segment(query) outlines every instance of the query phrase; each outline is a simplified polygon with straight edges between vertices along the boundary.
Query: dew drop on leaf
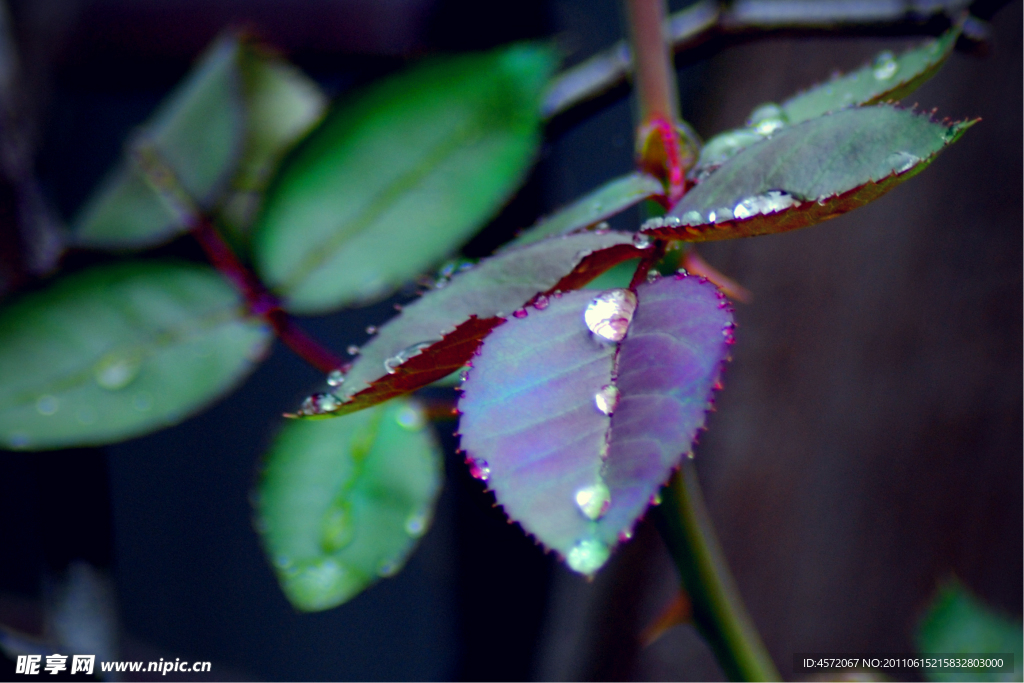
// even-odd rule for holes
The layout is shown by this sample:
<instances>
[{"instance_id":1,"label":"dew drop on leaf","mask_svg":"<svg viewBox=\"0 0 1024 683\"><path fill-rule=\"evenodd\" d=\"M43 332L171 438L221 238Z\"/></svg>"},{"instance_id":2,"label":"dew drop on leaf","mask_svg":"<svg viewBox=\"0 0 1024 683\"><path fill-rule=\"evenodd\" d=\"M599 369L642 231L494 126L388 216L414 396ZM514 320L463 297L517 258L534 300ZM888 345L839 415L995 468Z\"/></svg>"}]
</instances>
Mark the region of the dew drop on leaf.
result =
<instances>
[{"instance_id":1,"label":"dew drop on leaf","mask_svg":"<svg viewBox=\"0 0 1024 683\"><path fill-rule=\"evenodd\" d=\"M367 335L371 335L371 336L377 333L378 329L376 326L372 325L366 327L365 331Z\"/></svg>"},{"instance_id":2,"label":"dew drop on leaf","mask_svg":"<svg viewBox=\"0 0 1024 683\"><path fill-rule=\"evenodd\" d=\"M891 79L897 72L899 66L892 52L888 51L884 51L875 57L873 64L873 75L875 79L882 81Z\"/></svg>"},{"instance_id":3,"label":"dew drop on leaf","mask_svg":"<svg viewBox=\"0 0 1024 683\"><path fill-rule=\"evenodd\" d=\"M610 289L595 297L587 306L584 313L584 319L587 326L593 334L604 340L614 342L620 341L625 337L637 305L637 299L635 293L626 289Z\"/></svg>"},{"instance_id":4,"label":"dew drop on leaf","mask_svg":"<svg viewBox=\"0 0 1024 683\"><path fill-rule=\"evenodd\" d=\"M318 415L333 411L340 407L342 403L338 397L329 393L316 393L306 398L301 405L298 414L307 416Z\"/></svg>"},{"instance_id":5,"label":"dew drop on leaf","mask_svg":"<svg viewBox=\"0 0 1024 683\"><path fill-rule=\"evenodd\" d=\"M39 414L46 416L54 415L59 410L59 402L57 398L48 394L39 397L36 402L36 409Z\"/></svg>"},{"instance_id":6,"label":"dew drop on leaf","mask_svg":"<svg viewBox=\"0 0 1024 683\"><path fill-rule=\"evenodd\" d=\"M609 556L609 548L599 540L593 539L583 539L571 548L566 558L566 562L572 570L582 574L588 575L592 574L605 564Z\"/></svg>"},{"instance_id":7,"label":"dew drop on leaf","mask_svg":"<svg viewBox=\"0 0 1024 683\"><path fill-rule=\"evenodd\" d=\"M549 305L550 301L548 297L542 294L537 296L533 304L534 307L538 310L542 310L546 309Z\"/></svg>"},{"instance_id":8,"label":"dew drop on leaf","mask_svg":"<svg viewBox=\"0 0 1024 683\"><path fill-rule=\"evenodd\" d=\"M94 377L97 384L102 388L113 391L119 390L129 385L138 376L141 365L141 359L138 355L121 351L113 351L106 355L97 362L94 368Z\"/></svg>"},{"instance_id":9,"label":"dew drop on leaf","mask_svg":"<svg viewBox=\"0 0 1024 683\"><path fill-rule=\"evenodd\" d=\"M641 233L637 233L633 235L632 241L634 246L639 249L647 249L650 245L650 240L648 236Z\"/></svg>"},{"instance_id":10,"label":"dew drop on leaf","mask_svg":"<svg viewBox=\"0 0 1024 683\"><path fill-rule=\"evenodd\" d=\"M487 481L490 476L490 469L486 461L481 460L477 461L470 462L470 473L473 478L483 481Z\"/></svg>"},{"instance_id":11,"label":"dew drop on leaf","mask_svg":"<svg viewBox=\"0 0 1024 683\"><path fill-rule=\"evenodd\" d=\"M396 354L386 359L383 364L385 369L388 374L395 374L400 366L413 357L420 355L426 349L436 343L439 339L415 343L400 351Z\"/></svg>"},{"instance_id":12,"label":"dew drop on leaf","mask_svg":"<svg viewBox=\"0 0 1024 683\"><path fill-rule=\"evenodd\" d=\"M359 354L360 350L358 346L354 345L349 345L346 350L349 355L354 356Z\"/></svg>"},{"instance_id":13,"label":"dew drop on leaf","mask_svg":"<svg viewBox=\"0 0 1024 683\"><path fill-rule=\"evenodd\" d=\"M419 537L426 531L428 518L428 513L422 510L413 513L405 520L404 528L407 534L412 537Z\"/></svg>"},{"instance_id":14,"label":"dew drop on leaf","mask_svg":"<svg viewBox=\"0 0 1024 683\"><path fill-rule=\"evenodd\" d=\"M426 417L421 409L412 405L407 405L398 412L395 419L399 426L410 431L421 431L426 424Z\"/></svg>"},{"instance_id":15,"label":"dew drop on leaf","mask_svg":"<svg viewBox=\"0 0 1024 683\"><path fill-rule=\"evenodd\" d=\"M595 395L595 404L598 410L605 415L611 415L614 411L618 403L619 397L619 390L615 385L610 384L602 387Z\"/></svg>"},{"instance_id":16,"label":"dew drop on leaf","mask_svg":"<svg viewBox=\"0 0 1024 683\"><path fill-rule=\"evenodd\" d=\"M341 386L344 382L344 373L339 369L334 369L327 376L327 384L332 387L336 387Z\"/></svg>"},{"instance_id":17,"label":"dew drop on leaf","mask_svg":"<svg viewBox=\"0 0 1024 683\"><path fill-rule=\"evenodd\" d=\"M762 105L754 110L747 122L747 126L754 129L759 135L767 136L784 127L788 122L786 115L779 105L772 103Z\"/></svg>"},{"instance_id":18,"label":"dew drop on leaf","mask_svg":"<svg viewBox=\"0 0 1024 683\"><path fill-rule=\"evenodd\" d=\"M385 559L380 562L377 568L378 575L382 577L390 577L395 575L400 568L400 563L392 559Z\"/></svg>"},{"instance_id":19,"label":"dew drop on leaf","mask_svg":"<svg viewBox=\"0 0 1024 683\"><path fill-rule=\"evenodd\" d=\"M584 487L576 491L574 498L577 506L586 517L592 520L596 520L603 516L608 509L611 503L610 491L605 483L602 481L593 485Z\"/></svg>"}]
</instances>

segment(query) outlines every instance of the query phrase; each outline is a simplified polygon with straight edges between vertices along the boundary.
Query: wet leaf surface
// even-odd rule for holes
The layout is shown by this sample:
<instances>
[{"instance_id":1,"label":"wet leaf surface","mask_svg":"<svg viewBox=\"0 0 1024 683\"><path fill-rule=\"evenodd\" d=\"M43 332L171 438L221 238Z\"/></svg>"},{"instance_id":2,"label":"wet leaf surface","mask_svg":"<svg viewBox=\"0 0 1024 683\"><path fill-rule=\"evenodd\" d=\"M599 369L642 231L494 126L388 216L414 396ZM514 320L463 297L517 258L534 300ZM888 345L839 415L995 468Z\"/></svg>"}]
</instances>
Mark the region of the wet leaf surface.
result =
<instances>
[{"instance_id":1,"label":"wet leaf surface","mask_svg":"<svg viewBox=\"0 0 1024 683\"><path fill-rule=\"evenodd\" d=\"M568 289L581 286L617 262L636 257L640 252L632 246L632 234L618 232L596 233L591 232L553 238L524 247L506 251L467 270L453 272L449 278L443 277L419 299L405 306L399 315L389 321L359 350L339 392L342 398L352 400L340 406L334 414L346 414L422 387L461 368L470 357L482 338L537 295L557 288Z\"/></svg>"},{"instance_id":2,"label":"wet leaf surface","mask_svg":"<svg viewBox=\"0 0 1024 683\"><path fill-rule=\"evenodd\" d=\"M656 492L690 447L703 418L731 338L731 310L716 289L701 278L674 276L638 286L636 308L625 339L618 344L599 341L591 329L615 338L616 324L594 324L594 315L626 308L595 309L595 291L572 292L553 300L545 310L530 309L526 317L514 318L487 337L472 365L459 405L461 444L476 475L487 480L508 515L550 548L561 554L573 570L590 575L606 561L611 548L628 535ZM621 301L621 297L605 296L601 301Z\"/></svg>"},{"instance_id":3,"label":"wet leaf surface","mask_svg":"<svg viewBox=\"0 0 1024 683\"><path fill-rule=\"evenodd\" d=\"M601 222L646 199L664 194L664 188L661 182L653 176L642 172L634 172L605 184L583 197L539 221L514 240L511 246L522 246L550 236L563 234Z\"/></svg>"},{"instance_id":4,"label":"wet leaf surface","mask_svg":"<svg viewBox=\"0 0 1024 683\"><path fill-rule=\"evenodd\" d=\"M263 355L271 339L271 332L260 322L246 317L237 293L214 270L202 266L162 262L148 262L99 267L59 280L48 288L26 296L4 309L0 317L0 444L7 448L34 450L110 443L141 435L181 421L236 385Z\"/></svg>"},{"instance_id":5,"label":"wet leaf surface","mask_svg":"<svg viewBox=\"0 0 1024 683\"><path fill-rule=\"evenodd\" d=\"M540 143L539 99L555 62L551 50L533 45L516 45L485 53L436 60L393 76L342 102L287 162L268 194L254 239L255 262L263 278L281 295L290 311L312 313L373 300L432 266L456 248L493 216L524 178Z\"/></svg>"},{"instance_id":6,"label":"wet leaf surface","mask_svg":"<svg viewBox=\"0 0 1024 683\"><path fill-rule=\"evenodd\" d=\"M421 407L413 401L401 400L331 421L293 421L285 424L270 449L258 489L257 518L267 553L291 605L303 611L319 611L342 604L382 577L397 574L430 524L442 480L442 457Z\"/></svg>"},{"instance_id":7,"label":"wet leaf surface","mask_svg":"<svg viewBox=\"0 0 1024 683\"><path fill-rule=\"evenodd\" d=\"M665 219L648 223L644 229L648 235L691 241L708 241L781 232L811 225L866 204L925 169L942 149L956 141L975 121L954 123L934 122L927 116L888 106L879 106L845 110L782 129L774 135L744 150L684 196Z\"/></svg>"}]
</instances>

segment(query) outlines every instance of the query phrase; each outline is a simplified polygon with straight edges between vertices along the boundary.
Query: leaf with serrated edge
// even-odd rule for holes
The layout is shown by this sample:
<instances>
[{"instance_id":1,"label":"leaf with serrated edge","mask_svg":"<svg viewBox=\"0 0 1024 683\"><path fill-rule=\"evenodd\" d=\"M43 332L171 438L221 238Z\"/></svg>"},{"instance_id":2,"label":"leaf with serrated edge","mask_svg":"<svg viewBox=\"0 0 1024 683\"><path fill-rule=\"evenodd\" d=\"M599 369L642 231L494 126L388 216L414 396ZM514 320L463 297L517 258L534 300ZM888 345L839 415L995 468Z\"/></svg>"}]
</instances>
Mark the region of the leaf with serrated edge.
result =
<instances>
[{"instance_id":1,"label":"leaf with serrated edge","mask_svg":"<svg viewBox=\"0 0 1024 683\"><path fill-rule=\"evenodd\" d=\"M698 242L775 233L808 226L836 216L870 202L923 170L942 149L956 141L975 121L938 123L923 115L885 105L845 110L783 129L774 136L744 150L684 196L664 220L650 222L643 232L652 236ZM752 215L737 219L731 217L741 205L758 209ZM729 217L723 218L723 207Z\"/></svg>"},{"instance_id":2,"label":"leaf with serrated edge","mask_svg":"<svg viewBox=\"0 0 1024 683\"><path fill-rule=\"evenodd\" d=\"M204 266L164 262L148 262L102 266L61 279L47 289L27 295L0 312L0 442L4 447L33 450L112 443L175 424L229 390L251 371L273 338L265 325L246 316L238 295L213 269Z\"/></svg>"},{"instance_id":3,"label":"leaf with serrated edge","mask_svg":"<svg viewBox=\"0 0 1024 683\"><path fill-rule=\"evenodd\" d=\"M345 375L342 396L347 401L335 412L315 417L346 414L422 387L461 368L470 357L481 339L508 316L539 294L556 289L568 290L582 286L615 264L638 256L641 252L632 245L632 234L617 232L585 232L546 240L485 259L471 269L454 274L442 288L429 290L419 299L405 306L400 314L388 321L364 346ZM384 363L404 350L425 342L435 342L424 348L388 373Z\"/></svg>"},{"instance_id":4,"label":"leaf with serrated edge","mask_svg":"<svg viewBox=\"0 0 1024 683\"><path fill-rule=\"evenodd\" d=\"M638 303L626 338L617 345L597 342L584 322L584 311L596 292L571 292L553 300L545 310L530 309L526 318L514 318L488 336L473 362L459 403L461 444L476 472L485 478L508 515L550 548L563 555L573 570L590 575L604 563L612 546L629 533L651 499L692 444L702 423L732 335L731 307L712 285L701 278L677 275L638 286ZM620 397L610 418L597 408L595 395L614 380ZM601 484L607 487L608 501L602 513L583 514L587 491L599 490Z\"/></svg>"},{"instance_id":5,"label":"leaf with serrated edge","mask_svg":"<svg viewBox=\"0 0 1024 683\"><path fill-rule=\"evenodd\" d=\"M254 260L261 275L293 312L311 313L374 300L444 258L491 218L523 180L541 140L539 100L554 64L554 52L542 46L522 44L483 53L435 60L379 82L341 105L308 137L285 164L268 193L254 236Z\"/></svg>"},{"instance_id":6,"label":"leaf with serrated edge","mask_svg":"<svg viewBox=\"0 0 1024 683\"><path fill-rule=\"evenodd\" d=\"M210 208L225 185L241 153L245 124L238 63L240 43L236 35L218 39L204 55L191 74L171 95L143 127L137 138L154 146L162 159L172 170L185 191L203 208ZM78 245L97 248L126 249L153 246L187 230L186 220L150 187L128 152L79 214L74 224L74 238Z\"/></svg>"},{"instance_id":7,"label":"leaf with serrated edge","mask_svg":"<svg viewBox=\"0 0 1024 683\"><path fill-rule=\"evenodd\" d=\"M892 57L888 51L880 52L873 62L857 70L813 87L785 101L779 108L780 124L792 125L848 107L870 105L889 100L899 100L908 95L937 73L951 53L961 29L957 25L936 39ZM691 174L693 178L703 180L707 173L723 163L743 149L764 138L751 126L721 133L708 140Z\"/></svg>"},{"instance_id":8,"label":"leaf with serrated edge","mask_svg":"<svg viewBox=\"0 0 1024 683\"><path fill-rule=\"evenodd\" d=\"M664 188L661 182L653 176L643 172L635 172L608 182L585 196L542 219L515 239L510 246L520 246L534 242L549 236L565 234L603 221L646 199L664 194Z\"/></svg>"},{"instance_id":9,"label":"leaf with serrated edge","mask_svg":"<svg viewBox=\"0 0 1024 683\"><path fill-rule=\"evenodd\" d=\"M422 409L413 401L401 400L337 420L322 422L288 422L281 430L270 449L258 489L257 517L266 550L286 595L295 608L306 611L326 610L346 602L384 575L389 576L399 571L430 524L442 479L442 457Z\"/></svg>"},{"instance_id":10,"label":"leaf with serrated edge","mask_svg":"<svg viewBox=\"0 0 1024 683\"><path fill-rule=\"evenodd\" d=\"M925 679L932 681L1020 681L1024 652L1021 622L997 611L985 604L956 579L943 584L918 626L916 637L918 652L924 656L955 656L986 657L1013 654L1013 671L999 672L980 668L960 670L924 668Z\"/></svg>"}]
</instances>

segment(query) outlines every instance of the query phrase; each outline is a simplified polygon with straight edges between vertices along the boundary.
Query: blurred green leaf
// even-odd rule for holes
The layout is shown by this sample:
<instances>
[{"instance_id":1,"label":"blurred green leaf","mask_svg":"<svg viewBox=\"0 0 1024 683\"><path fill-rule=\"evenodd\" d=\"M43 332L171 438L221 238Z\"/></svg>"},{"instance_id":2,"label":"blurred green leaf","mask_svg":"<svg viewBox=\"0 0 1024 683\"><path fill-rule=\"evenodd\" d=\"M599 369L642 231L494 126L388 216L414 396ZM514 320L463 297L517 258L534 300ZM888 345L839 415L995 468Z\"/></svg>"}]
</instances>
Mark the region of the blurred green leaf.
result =
<instances>
[{"instance_id":1,"label":"blurred green leaf","mask_svg":"<svg viewBox=\"0 0 1024 683\"><path fill-rule=\"evenodd\" d=\"M583 197L541 220L518 236L509 246L520 246L532 243L549 236L564 234L582 228L593 225L615 215L644 200L664 193L664 188L661 182L653 176L643 172L635 172L610 181Z\"/></svg>"},{"instance_id":2,"label":"blurred green leaf","mask_svg":"<svg viewBox=\"0 0 1024 683\"><path fill-rule=\"evenodd\" d=\"M125 249L153 246L187 230L186 218L151 188L132 157L131 149L138 144L150 145L175 174L174 182L202 208L210 208L223 189L235 167L242 149L245 124L239 69L240 40L235 35L218 39L202 57L191 74L167 99L127 146L125 156L82 210L75 221L74 232L77 244L87 247Z\"/></svg>"},{"instance_id":3,"label":"blurred green leaf","mask_svg":"<svg viewBox=\"0 0 1024 683\"><path fill-rule=\"evenodd\" d=\"M555 61L552 50L538 45L516 45L485 53L437 59L384 80L342 103L287 161L269 191L254 236L254 259L261 275L293 312L314 313L375 299L441 260L491 218L520 184L534 158L540 139L539 102Z\"/></svg>"},{"instance_id":4,"label":"blurred green leaf","mask_svg":"<svg viewBox=\"0 0 1024 683\"><path fill-rule=\"evenodd\" d=\"M399 572L418 540L429 527L442 479L442 457L423 413L415 402L402 399L330 421L289 421L277 436L269 452L259 488L257 517L264 543L286 596L297 609L308 611L326 610L349 600L379 578Z\"/></svg>"},{"instance_id":5,"label":"blurred green leaf","mask_svg":"<svg viewBox=\"0 0 1024 683\"><path fill-rule=\"evenodd\" d=\"M961 32L960 26L955 26L939 37L895 56L889 51L880 52L872 62L849 74L838 75L828 82L815 86L787 100L780 106L771 103L759 106L750 116L746 127L723 132L707 141L691 176L699 181L744 149L758 142L782 128L849 107L871 105L887 100L898 100L908 95L937 73L951 53Z\"/></svg>"},{"instance_id":6,"label":"blurred green leaf","mask_svg":"<svg viewBox=\"0 0 1024 683\"><path fill-rule=\"evenodd\" d=\"M320 121L326 111L328 100L317 84L292 65L256 45L244 44L240 56L241 73L246 107L246 136L238 168L231 182L231 192L221 211L226 226L237 235L245 231L256 217L262 196L281 157Z\"/></svg>"},{"instance_id":7,"label":"blurred green leaf","mask_svg":"<svg viewBox=\"0 0 1024 683\"><path fill-rule=\"evenodd\" d=\"M916 638L920 654L971 654L982 655L1002 653L1013 653L1014 672L998 673L975 670L951 671L932 668L922 669L926 679L934 681L1021 681L1024 652L1024 631L1021 623L997 612L983 603L955 579L941 588L918 627Z\"/></svg>"},{"instance_id":8,"label":"blurred green leaf","mask_svg":"<svg viewBox=\"0 0 1024 683\"><path fill-rule=\"evenodd\" d=\"M870 202L925 169L942 149L955 142L975 121L950 123L933 121L930 117L887 105L844 110L782 129L770 137L744 150L684 196L667 217L645 225L644 234L688 241L709 241L781 232L819 223Z\"/></svg>"},{"instance_id":9,"label":"blurred green leaf","mask_svg":"<svg viewBox=\"0 0 1024 683\"><path fill-rule=\"evenodd\" d=\"M220 275L208 267L164 262L136 262L96 268L61 279L46 289L27 295L0 312L0 444L7 448L33 450L110 443L137 436L178 422L238 384L263 354L271 337L266 326L245 316L239 297Z\"/></svg>"}]
</instances>

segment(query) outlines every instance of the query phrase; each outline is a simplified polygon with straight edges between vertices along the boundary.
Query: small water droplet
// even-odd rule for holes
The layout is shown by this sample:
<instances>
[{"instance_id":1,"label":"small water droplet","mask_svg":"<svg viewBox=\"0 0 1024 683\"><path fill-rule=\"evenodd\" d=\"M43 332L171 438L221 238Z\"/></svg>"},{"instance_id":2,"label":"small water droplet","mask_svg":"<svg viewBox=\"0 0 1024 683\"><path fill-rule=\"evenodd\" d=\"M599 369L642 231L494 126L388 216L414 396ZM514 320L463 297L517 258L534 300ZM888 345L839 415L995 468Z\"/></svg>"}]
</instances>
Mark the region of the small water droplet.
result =
<instances>
[{"instance_id":1,"label":"small water droplet","mask_svg":"<svg viewBox=\"0 0 1024 683\"><path fill-rule=\"evenodd\" d=\"M298 413L305 416L318 415L335 411L342 405L342 401L336 396L330 393L315 393L305 399L300 406Z\"/></svg>"},{"instance_id":2,"label":"small water droplet","mask_svg":"<svg viewBox=\"0 0 1024 683\"><path fill-rule=\"evenodd\" d=\"M616 409L619 399L619 391L613 383L602 387L595 395L595 403L598 410L605 415L611 415Z\"/></svg>"},{"instance_id":3,"label":"small water droplet","mask_svg":"<svg viewBox=\"0 0 1024 683\"><path fill-rule=\"evenodd\" d=\"M398 572L401 566L399 562L393 559L385 559L380 562L377 568L378 575L384 578L394 576Z\"/></svg>"},{"instance_id":4,"label":"small water droplet","mask_svg":"<svg viewBox=\"0 0 1024 683\"><path fill-rule=\"evenodd\" d=\"M10 447L16 449L20 449L27 448L31 442L29 435L23 432L13 432L8 435L7 442Z\"/></svg>"},{"instance_id":5,"label":"small water droplet","mask_svg":"<svg viewBox=\"0 0 1024 683\"><path fill-rule=\"evenodd\" d=\"M593 228L594 232L598 234L605 234L610 231L610 225L607 221L603 221L596 224Z\"/></svg>"},{"instance_id":6,"label":"small water droplet","mask_svg":"<svg viewBox=\"0 0 1024 683\"><path fill-rule=\"evenodd\" d=\"M395 374L400 366L412 358L421 354L426 349L441 339L439 339L420 342L412 345L400 351L393 356L385 360L383 364L386 371L390 374Z\"/></svg>"},{"instance_id":7,"label":"small water droplet","mask_svg":"<svg viewBox=\"0 0 1024 683\"><path fill-rule=\"evenodd\" d=\"M527 318L528 314L525 309L518 309L513 312L513 317L519 319Z\"/></svg>"},{"instance_id":8,"label":"small water droplet","mask_svg":"<svg viewBox=\"0 0 1024 683\"><path fill-rule=\"evenodd\" d=\"M283 555L277 555L274 559L274 564L277 568L281 570L285 570L292 566L293 562L291 558L287 556L282 554Z\"/></svg>"},{"instance_id":9,"label":"small water droplet","mask_svg":"<svg viewBox=\"0 0 1024 683\"><path fill-rule=\"evenodd\" d=\"M346 501L333 504L324 515L321 526L320 544L325 553L334 553L348 546L354 539L356 527L351 505Z\"/></svg>"},{"instance_id":10,"label":"small water droplet","mask_svg":"<svg viewBox=\"0 0 1024 683\"><path fill-rule=\"evenodd\" d=\"M400 409L395 418L399 426L410 431L419 431L423 429L427 421L424 412L418 407L411 405L407 405Z\"/></svg>"},{"instance_id":11,"label":"small water droplet","mask_svg":"<svg viewBox=\"0 0 1024 683\"><path fill-rule=\"evenodd\" d=\"M473 461L470 464L470 473L473 478L483 481L487 481L489 479L491 471L487 462L483 460Z\"/></svg>"},{"instance_id":12,"label":"small water droplet","mask_svg":"<svg viewBox=\"0 0 1024 683\"><path fill-rule=\"evenodd\" d=\"M646 279L647 283L653 283L657 281L661 278L661 273L653 269L647 272Z\"/></svg>"},{"instance_id":13,"label":"small water droplet","mask_svg":"<svg viewBox=\"0 0 1024 683\"><path fill-rule=\"evenodd\" d=\"M703 223L703 217L699 211L691 210L683 214L681 221L687 225L698 225Z\"/></svg>"},{"instance_id":14,"label":"small water droplet","mask_svg":"<svg viewBox=\"0 0 1024 683\"><path fill-rule=\"evenodd\" d=\"M407 534L413 537L418 537L423 535L427 528L429 522L428 513L422 510L410 515L405 521L404 528Z\"/></svg>"},{"instance_id":15,"label":"small water droplet","mask_svg":"<svg viewBox=\"0 0 1024 683\"><path fill-rule=\"evenodd\" d=\"M344 373L340 369L336 369L328 373L326 381L329 386L334 387L341 386L344 382Z\"/></svg>"},{"instance_id":16,"label":"small water droplet","mask_svg":"<svg viewBox=\"0 0 1024 683\"><path fill-rule=\"evenodd\" d=\"M647 235L640 233L634 233L632 240L634 246L639 249L646 249L651 245L650 239Z\"/></svg>"},{"instance_id":17,"label":"small water droplet","mask_svg":"<svg viewBox=\"0 0 1024 683\"><path fill-rule=\"evenodd\" d=\"M36 409L39 414L46 416L50 416L56 413L59 408L59 400L53 395L46 394L39 397L36 402Z\"/></svg>"},{"instance_id":18,"label":"small water droplet","mask_svg":"<svg viewBox=\"0 0 1024 683\"><path fill-rule=\"evenodd\" d=\"M637 304L637 297L632 291L625 289L610 289L595 297L587 306L584 313L584 320L591 332L603 340L615 342L621 341L626 335Z\"/></svg>"},{"instance_id":19,"label":"small water droplet","mask_svg":"<svg viewBox=\"0 0 1024 683\"><path fill-rule=\"evenodd\" d=\"M695 451L691 450L687 452L686 457L691 460L695 459Z\"/></svg>"},{"instance_id":20,"label":"small water droplet","mask_svg":"<svg viewBox=\"0 0 1024 683\"><path fill-rule=\"evenodd\" d=\"M140 412L147 412L153 407L152 396L147 392L139 392L132 397L132 405L134 409Z\"/></svg>"},{"instance_id":21,"label":"small water droplet","mask_svg":"<svg viewBox=\"0 0 1024 683\"><path fill-rule=\"evenodd\" d=\"M893 172L898 174L906 171L912 168L921 162L921 158L908 152L900 151L888 155L879 172L880 176L888 175Z\"/></svg>"},{"instance_id":22,"label":"small water droplet","mask_svg":"<svg viewBox=\"0 0 1024 683\"><path fill-rule=\"evenodd\" d=\"M625 542L629 540L633 537L633 531L628 529L619 533L618 538L619 542Z\"/></svg>"},{"instance_id":23,"label":"small water droplet","mask_svg":"<svg viewBox=\"0 0 1024 683\"><path fill-rule=\"evenodd\" d=\"M100 387L113 391L121 389L129 385L138 375L142 364L142 360L139 354L122 351L112 351L101 358L94 367L94 379Z\"/></svg>"},{"instance_id":24,"label":"small water droplet","mask_svg":"<svg viewBox=\"0 0 1024 683\"><path fill-rule=\"evenodd\" d=\"M593 485L584 487L576 491L574 497L576 504L582 513L588 518L592 520L596 520L603 516L607 511L611 502L610 491L604 482L599 482Z\"/></svg>"},{"instance_id":25,"label":"small water droplet","mask_svg":"<svg viewBox=\"0 0 1024 683\"><path fill-rule=\"evenodd\" d=\"M574 571L587 575L591 575L604 565L610 554L609 549L604 543L595 539L583 539L571 548L566 558L567 565Z\"/></svg>"},{"instance_id":26,"label":"small water droplet","mask_svg":"<svg viewBox=\"0 0 1024 683\"><path fill-rule=\"evenodd\" d=\"M798 207L801 203L788 193L776 190L772 190L760 195L745 198L734 207L732 212L735 218L740 219L748 218L755 215L774 213L792 207Z\"/></svg>"},{"instance_id":27,"label":"small water droplet","mask_svg":"<svg viewBox=\"0 0 1024 683\"><path fill-rule=\"evenodd\" d=\"M374 325L370 325L366 327L365 331L367 335L374 335L378 332L378 328Z\"/></svg>"},{"instance_id":28,"label":"small water droplet","mask_svg":"<svg viewBox=\"0 0 1024 683\"><path fill-rule=\"evenodd\" d=\"M712 222L719 223L725 222L733 219L733 212L730 208L724 207L716 210L713 214Z\"/></svg>"},{"instance_id":29,"label":"small water droplet","mask_svg":"<svg viewBox=\"0 0 1024 683\"><path fill-rule=\"evenodd\" d=\"M659 491L651 496L650 501L650 505L655 506L661 505L662 499Z\"/></svg>"},{"instance_id":30,"label":"small water droplet","mask_svg":"<svg viewBox=\"0 0 1024 683\"><path fill-rule=\"evenodd\" d=\"M97 419L97 412L91 407L87 406L81 408L76 411L76 420L83 425L90 425L95 423Z\"/></svg>"},{"instance_id":31,"label":"small water droplet","mask_svg":"<svg viewBox=\"0 0 1024 683\"><path fill-rule=\"evenodd\" d=\"M715 223L716 221L717 216L716 212L713 210L709 212L708 217L708 222L711 223Z\"/></svg>"},{"instance_id":32,"label":"small water droplet","mask_svg":"<svg viewBox=\"0 0 1024 683\"><path fill-rule=\"evenodd\" d=\"M767 103L756 108L747 121L747 126L754 129L759 135L767 136L784 127L788 122L788 118L783 110L779 105L772 103Z\"/></svg>"},{"instance_id":33,"label":"small water droplet","mask_svg":"<svg viewBox=\"0 0 1024 683\"><path fill-rule=\"evenodd\" d=\"M872 66L873 70L872 72L875 79L880 80L889 80L895 75L899 67L892 52L888 51L882 51L875 59Z\"/></svg>"},{"instance_id":34,"label":"small water droplet","mask_svg":"<svg viewBox=\"0 0 1024 683\"><path fill-rule=\"evenodd\" d=\"M533 304L534 308L538 310L545 310L549 305L550 301L548 297L542 294L537 296Z\"/></svg>"}]
</instances>

